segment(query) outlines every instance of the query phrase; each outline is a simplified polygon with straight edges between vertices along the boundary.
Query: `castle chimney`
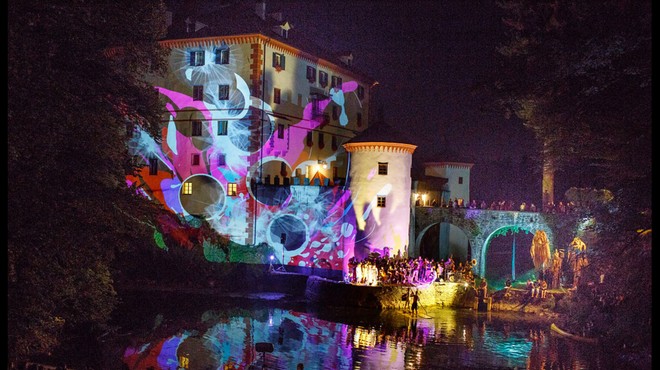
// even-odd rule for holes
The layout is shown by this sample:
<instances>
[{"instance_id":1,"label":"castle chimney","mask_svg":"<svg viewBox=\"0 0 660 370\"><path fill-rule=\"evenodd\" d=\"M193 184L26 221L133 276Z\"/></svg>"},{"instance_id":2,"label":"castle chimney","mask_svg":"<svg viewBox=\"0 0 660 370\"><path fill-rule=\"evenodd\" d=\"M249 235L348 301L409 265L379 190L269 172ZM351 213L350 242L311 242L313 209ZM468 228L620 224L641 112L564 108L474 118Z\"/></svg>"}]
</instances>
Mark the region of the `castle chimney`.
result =
<instances>
[{"instance_id":1,"label":"castle chimney","mask_svg":"<svg viewBox=\"0 0 660 370\"><path fill-rule=\"evenodd\" d=\"M266 16L266 5L265 1L258 1L255 6L255 11L258 16L263 20L265 20Z\"/></svg>"}]
</instances>

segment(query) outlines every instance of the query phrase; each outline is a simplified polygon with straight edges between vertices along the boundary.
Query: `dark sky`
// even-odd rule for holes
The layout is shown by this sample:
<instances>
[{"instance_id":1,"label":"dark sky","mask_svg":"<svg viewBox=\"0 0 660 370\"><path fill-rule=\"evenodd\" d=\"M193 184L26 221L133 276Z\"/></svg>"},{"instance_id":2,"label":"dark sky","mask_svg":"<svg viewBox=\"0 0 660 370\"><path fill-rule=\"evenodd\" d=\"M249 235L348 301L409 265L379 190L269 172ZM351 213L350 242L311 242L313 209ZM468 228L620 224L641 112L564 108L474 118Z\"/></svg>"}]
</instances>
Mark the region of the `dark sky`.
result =
<instances>
[{"instance_id":1,"label":"dark sky","mask_svg":"<svg viewBox=\"0 0 660 370\"><path fill-rule=\"evenodd\" d=\"M495 49L502 40L501 20L494 1L464 0L420 1L354 0L315 1L267 0L267 6L281 9L284 15L294 26L293 32L311 32L317 36L320 44L332 50L349 50L353 52L355 66L379 82L377 94L382 104L385 121L414 135L418 141L418 148L414 156L415 161L457 161L474 163L472 181L472 193L478 197L526 197L516 193L516 188L529 187L532 179L521 178L520 173L508 173L514 169L530 176L532 170L523 163L523 155L532 153L531 148L536 145L532 135L515 119L507 120L495 114L484 114L480 108L483 97L473 93L472 87L493 64ZM475 184L481 177L485 183L490 176L495 176L512 188L512 194L502 189L500 194L493 190L495 184Z\"/></svg>"}]
</instances>

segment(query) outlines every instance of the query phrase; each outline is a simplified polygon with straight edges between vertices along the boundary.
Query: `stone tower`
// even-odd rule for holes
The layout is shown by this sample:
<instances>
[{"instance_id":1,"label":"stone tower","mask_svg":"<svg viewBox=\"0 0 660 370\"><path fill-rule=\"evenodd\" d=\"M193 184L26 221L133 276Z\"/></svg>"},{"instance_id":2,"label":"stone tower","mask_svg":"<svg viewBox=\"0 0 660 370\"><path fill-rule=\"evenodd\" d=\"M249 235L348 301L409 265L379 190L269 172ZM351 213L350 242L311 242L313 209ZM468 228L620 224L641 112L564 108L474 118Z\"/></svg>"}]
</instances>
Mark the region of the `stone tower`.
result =
<instances>
[{"instance_id":1,"label":"stone tower","mask_svg":"<svg viewBox=\"0 0 660 370\"><path fill-rule=\"evenodd\" d=\"M393 256L400 252L402 256L406 256L409 243L409 237L411 190L411 177L412 155L417 146L412 144L398 142L402 136L394 133L388 125L380 124L372 130L368 129L360 135L343 145L349 155L349 166L348 187L351 192L352 208L355 213L357 233L355 244L355 257L364 258L372 251Z\"/></svg>"}]
</instances>

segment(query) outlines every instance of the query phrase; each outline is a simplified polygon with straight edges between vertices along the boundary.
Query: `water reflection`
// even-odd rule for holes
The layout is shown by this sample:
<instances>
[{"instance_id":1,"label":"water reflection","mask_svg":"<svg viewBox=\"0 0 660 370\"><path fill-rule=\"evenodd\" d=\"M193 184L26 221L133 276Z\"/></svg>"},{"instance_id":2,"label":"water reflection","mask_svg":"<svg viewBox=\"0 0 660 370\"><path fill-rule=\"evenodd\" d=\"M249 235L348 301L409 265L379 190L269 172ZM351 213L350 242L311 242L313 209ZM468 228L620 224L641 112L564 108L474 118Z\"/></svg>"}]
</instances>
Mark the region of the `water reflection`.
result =
<instances>
[{"instance_id":1,"label":"water reflection","mask_svg":"<svg viewBox=\"0 0 660 370\"><path fill-rule=\"evenodd\" d=\"M185 313L186 317L176 317L177 313L169 313L170 318L153 314L153 328L146 334L132 337L134 342L124 347L122 361L130 369L260 369L264 366L269 369L295 369L297 363L303 363L306 369L523 369L535 370L556 369L605 369L598 355L594 355L593 348L554 337L549 331L546 323L521 322L513 318L499 315L447 309L429 310L423 317L413 318L399 311L371 312L324 310L309 310L305 307L288 308L274 307L252 307L245 309L216 308L194 313ZM273 353L260 353L255 350L255 343L273 343Z\"/></svg>"}]
</instances>

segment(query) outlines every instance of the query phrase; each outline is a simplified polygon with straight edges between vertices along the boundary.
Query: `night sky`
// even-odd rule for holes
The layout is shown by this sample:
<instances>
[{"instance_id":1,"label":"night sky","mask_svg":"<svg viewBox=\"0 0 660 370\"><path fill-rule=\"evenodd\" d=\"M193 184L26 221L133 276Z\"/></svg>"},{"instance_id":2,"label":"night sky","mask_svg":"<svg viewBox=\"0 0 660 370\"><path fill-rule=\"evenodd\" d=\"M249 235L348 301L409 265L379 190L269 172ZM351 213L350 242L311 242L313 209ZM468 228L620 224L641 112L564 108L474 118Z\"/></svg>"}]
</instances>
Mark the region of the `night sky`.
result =
<instances>
[{"instance_id":1,"label":"night sky","mask_svg":"<svg viewBox=\"0 0 660 370\"><path fill-rule=\"evenodd\" d=\"M510 198L519 202L531 197L540 197L540 175L536 174L527 156L533 155L536 143L531 133L516 119L507 120L497 114L484 112L481 107L484 98L472 92L473 86L494 62L495 51L503 36L499 10L493 1L414 1L317 1L267 0L267 13L271 9L279 9L295 28L290 32L312 32L320 43L331 50L352 51L354 66L379 82L374 89L381 104L385 121L414 135L418 148L413 158L416 162L437 161L473 162L471 189L472 197L477 199ZM539 183L537 190L533 182Z\"/></svg>"}]
</instances>

